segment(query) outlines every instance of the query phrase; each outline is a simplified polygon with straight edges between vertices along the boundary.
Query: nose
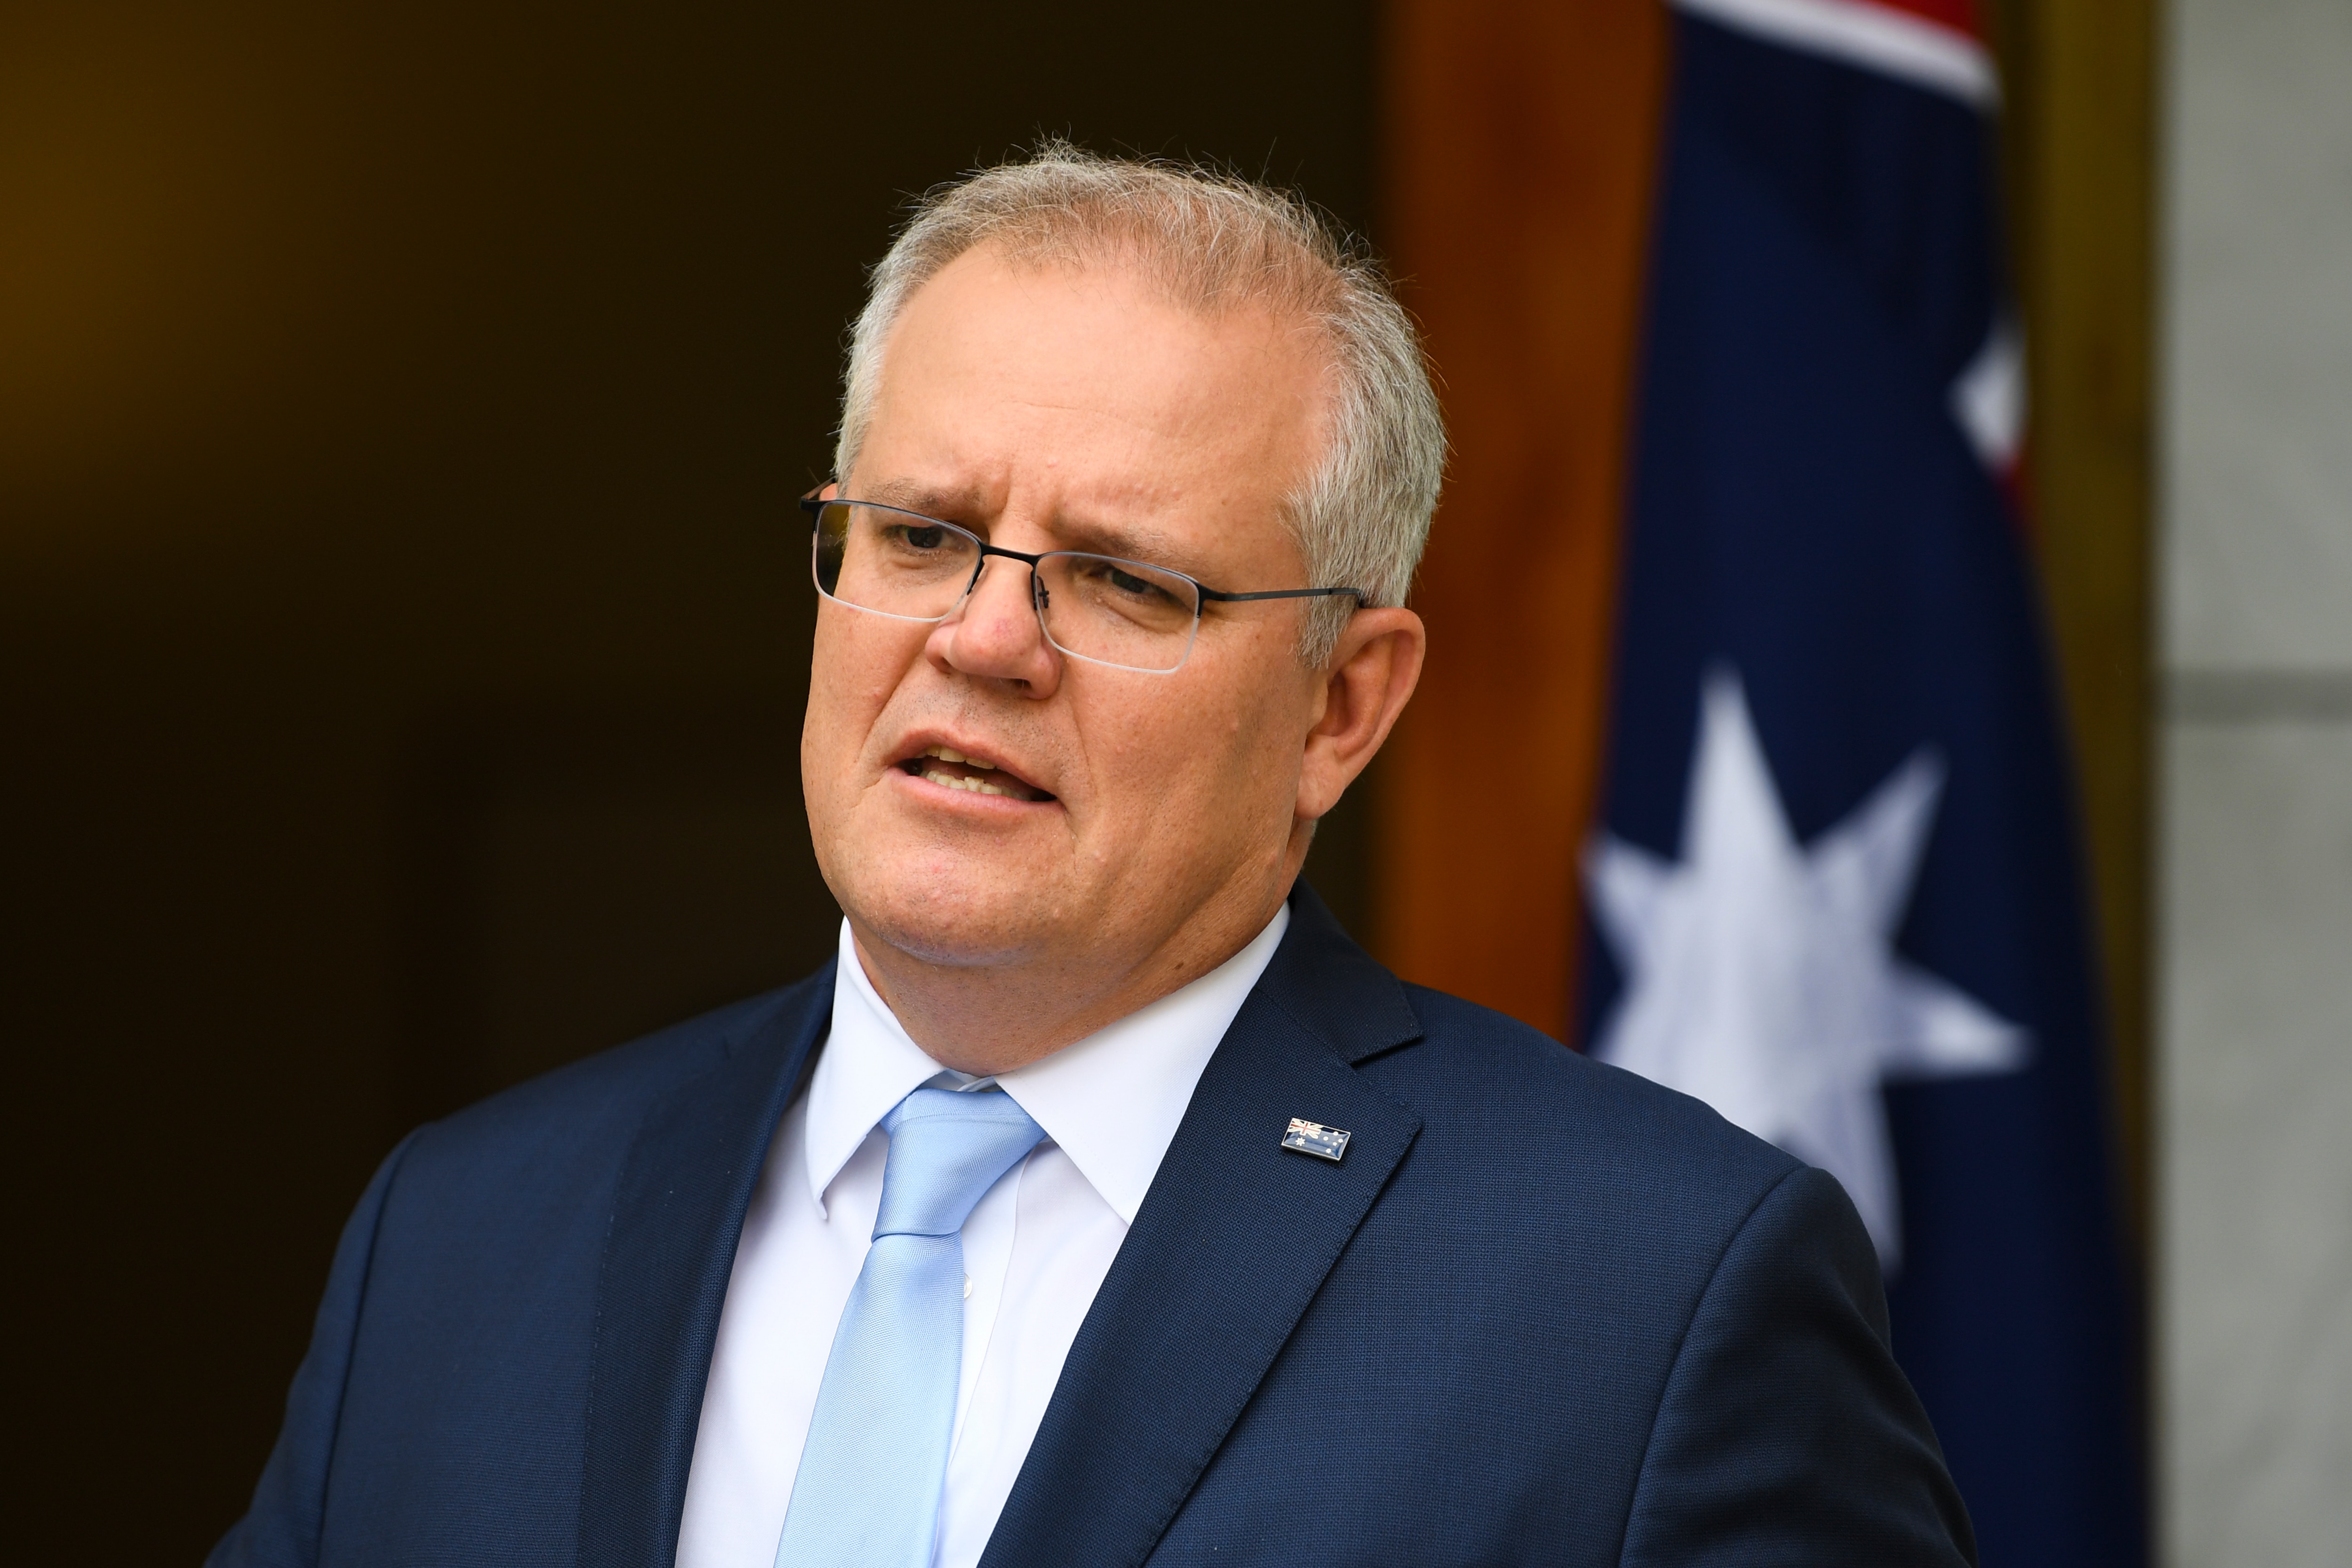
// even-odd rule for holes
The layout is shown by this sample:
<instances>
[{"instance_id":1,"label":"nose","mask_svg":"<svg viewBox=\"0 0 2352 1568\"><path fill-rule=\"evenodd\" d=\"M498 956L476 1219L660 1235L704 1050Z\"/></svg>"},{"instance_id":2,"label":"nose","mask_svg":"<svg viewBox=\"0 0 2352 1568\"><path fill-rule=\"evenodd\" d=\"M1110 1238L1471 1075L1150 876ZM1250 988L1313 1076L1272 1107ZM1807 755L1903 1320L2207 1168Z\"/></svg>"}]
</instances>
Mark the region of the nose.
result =
<instances>
[{"instance_id":1,"label":"nose","mask_svg":"<svg viewBox=\"0 0 2352 1568\"><path fill-rule=\"evenodd\" d=\"M1021 562L988 557L971 591L930 633L925 653L939 669L977 679L1003 681L1022 688L1032 697L1049 697L1057 687L1063 660L1045 639L1033 595L1035 590L1031 570Z\"/></svg>"}]
</instances>

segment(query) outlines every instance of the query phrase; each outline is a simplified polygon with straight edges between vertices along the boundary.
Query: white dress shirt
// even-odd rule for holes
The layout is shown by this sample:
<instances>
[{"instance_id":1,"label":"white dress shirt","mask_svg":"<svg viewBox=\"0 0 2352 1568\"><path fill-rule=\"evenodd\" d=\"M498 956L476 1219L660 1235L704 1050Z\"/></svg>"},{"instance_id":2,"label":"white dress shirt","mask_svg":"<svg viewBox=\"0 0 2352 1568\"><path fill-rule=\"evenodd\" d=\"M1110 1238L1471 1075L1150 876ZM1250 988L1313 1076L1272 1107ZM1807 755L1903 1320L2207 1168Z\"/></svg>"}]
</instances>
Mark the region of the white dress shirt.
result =
<instances>
[{"instance_id":1,"label":"white dress shirt","mask_svg":"<svg viewBox=\"0 0 2352 1568\"><path fill-rule=\"evenodd\" d=\"M1219 969L1076 1044L994 1079L1044 1130L1046 1140L995 1184L969 1215L962 1236L967 1282L960 1379L934 1561L935 1568L969 1568L979 1561L1037 1430L1076 1334L1149 1188L1207 1062L1287 929L1286 904L1259 935ZM835 1328L869 1247L889 1142L877 1123L906 1094L936 1079L948 1088L980 1082L949 1071L914 1044L865 974L844 921L830 1033L806 1092L785 1112L747 1215L722 1312L691 1463L677 1563L680 1568L771 1568Z\"/></svg>"}]
</instances>

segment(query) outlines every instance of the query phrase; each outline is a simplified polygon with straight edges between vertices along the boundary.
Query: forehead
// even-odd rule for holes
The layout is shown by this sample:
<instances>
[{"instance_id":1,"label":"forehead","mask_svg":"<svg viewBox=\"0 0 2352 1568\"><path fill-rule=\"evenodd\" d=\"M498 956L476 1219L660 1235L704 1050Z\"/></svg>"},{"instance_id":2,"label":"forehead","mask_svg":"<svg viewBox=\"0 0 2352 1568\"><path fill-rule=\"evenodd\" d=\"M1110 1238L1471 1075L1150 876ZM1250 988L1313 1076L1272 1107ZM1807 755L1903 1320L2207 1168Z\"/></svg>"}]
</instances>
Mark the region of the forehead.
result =
<instances>
[{"instance_id":1,"label":"forehead","mask_svg":"<svg viewBox=\"0 0 2352 1568\"><path fill-rule=\"evenodd\" d=\"M1272 509L1304 478L1318 452L1324 415L1327 352L1312 325L1251 304L1210 312L1185 307L1131 268L1019 264L985 247L958 258L911 296L885 343L873 412L857 459L859 489L964 499L966 509L989 513L1024 506L1137 518L1216 501L1223 508Z\"/></svg>"}]
</instances>

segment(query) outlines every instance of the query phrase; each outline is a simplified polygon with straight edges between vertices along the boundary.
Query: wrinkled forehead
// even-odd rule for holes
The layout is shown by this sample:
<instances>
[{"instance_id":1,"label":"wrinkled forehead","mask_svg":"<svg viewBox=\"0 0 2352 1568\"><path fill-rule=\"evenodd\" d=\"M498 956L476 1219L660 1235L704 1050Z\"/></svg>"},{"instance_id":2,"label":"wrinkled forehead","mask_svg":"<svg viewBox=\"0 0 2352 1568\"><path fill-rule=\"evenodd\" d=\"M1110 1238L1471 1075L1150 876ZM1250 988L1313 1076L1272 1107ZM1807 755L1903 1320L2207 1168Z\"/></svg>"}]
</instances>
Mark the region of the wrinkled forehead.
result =
<instances>
[{"instance_id":1,"label":"wrinkled forehead","mask_svg":"<svg viewBox=\"0 0 2352 1568\"><path fill-rule=\"evenodd\" d=\"M1177 302L1136 269L1021 260L994 248L968 252L918 289L889 331L871 419L849 479L864 498L963 521L991 515L1025 489L1058 496L1083 509L1140 520L1171 509L1275 512L1307 479L1322 450L1329 369L1318 335L1262 303L1231 302L1211 310Z\"/></svg>"}]
</instances>

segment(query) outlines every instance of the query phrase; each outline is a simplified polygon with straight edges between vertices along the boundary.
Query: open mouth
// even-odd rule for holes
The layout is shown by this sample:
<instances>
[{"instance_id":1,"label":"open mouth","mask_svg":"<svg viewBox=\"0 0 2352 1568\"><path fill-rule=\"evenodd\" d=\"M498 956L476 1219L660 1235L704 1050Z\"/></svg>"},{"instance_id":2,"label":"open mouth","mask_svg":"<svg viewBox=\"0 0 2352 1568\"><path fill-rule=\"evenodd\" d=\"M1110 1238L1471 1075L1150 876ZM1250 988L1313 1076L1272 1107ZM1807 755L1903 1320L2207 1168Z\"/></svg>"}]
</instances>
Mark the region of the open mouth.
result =
<instances>
[{"instance_id":1,"label":"open mouth","mask_svg":"<svg viewBox=\"0 0 2352 1568\"><path fill-rule=\"evenodd\" d=\"M1055 797L990 761L966 754L946 745L934 745L898 764L903 773L948 788L1031 802L1050 801Z\"/></svg>"}]
</instances>

